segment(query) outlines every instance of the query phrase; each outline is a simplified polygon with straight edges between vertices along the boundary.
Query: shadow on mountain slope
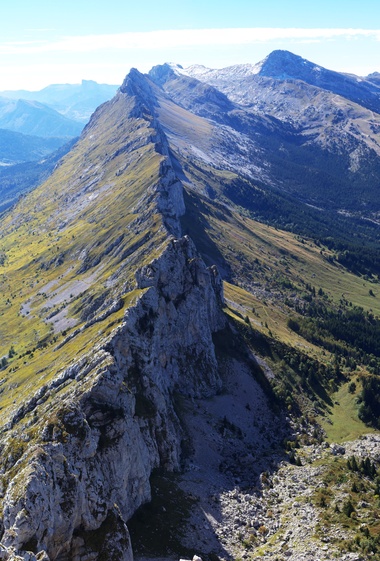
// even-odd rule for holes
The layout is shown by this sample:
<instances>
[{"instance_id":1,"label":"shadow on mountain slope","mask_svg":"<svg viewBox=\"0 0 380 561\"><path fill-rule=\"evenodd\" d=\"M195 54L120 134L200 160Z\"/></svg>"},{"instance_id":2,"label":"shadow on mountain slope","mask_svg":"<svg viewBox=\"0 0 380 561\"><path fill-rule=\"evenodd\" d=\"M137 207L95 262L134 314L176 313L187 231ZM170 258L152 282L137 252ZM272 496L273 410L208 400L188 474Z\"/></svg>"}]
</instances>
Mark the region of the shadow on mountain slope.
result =
<instances>
[{"instance_id":1,"label":"shadow on mountain slope","mask_svg":"<svg viewBox=\"0 0 380 561\"><path fill-rule=\"evenodd\" d=\"M232 325L217 334L214 339L220 371L223 381L223 389L218 395L205 399L195 399L180 395L175 396L177 414L183 426L183 471L179 474L155 473L151 479L152 489L152 502L139 510L128 524L136 557L156 557L175 558L197 554L210 561L215 561L220 558L233 559L237 549L241 548L244 540L251 540L255 532L252 521L260 517L261 497L266 484L266 475L275 471L280 463L287 459L283 444L292 432L288 421L276 406L269 382L263 383L265 375L249 349L244 344Z\"/></svg>"},{"instance_id":2,"label":"shadow on mountain slope","mask_svg":"<svg viewBox=\"0 0 380 561\"><path fill-rule=\"evenodd\" d=\"M184 190L184 198L186 209L186 213L181 219L181 223L184 235L189 235L193 240L196 246L207 266L216 264L223 278L226 279L230 278L230 267L218 247L213 241L207 232L210 226L205 216L210 211L206 209L199 195ZM222 210L227 213L227 208Z\"/></svg>"}]
</instances>

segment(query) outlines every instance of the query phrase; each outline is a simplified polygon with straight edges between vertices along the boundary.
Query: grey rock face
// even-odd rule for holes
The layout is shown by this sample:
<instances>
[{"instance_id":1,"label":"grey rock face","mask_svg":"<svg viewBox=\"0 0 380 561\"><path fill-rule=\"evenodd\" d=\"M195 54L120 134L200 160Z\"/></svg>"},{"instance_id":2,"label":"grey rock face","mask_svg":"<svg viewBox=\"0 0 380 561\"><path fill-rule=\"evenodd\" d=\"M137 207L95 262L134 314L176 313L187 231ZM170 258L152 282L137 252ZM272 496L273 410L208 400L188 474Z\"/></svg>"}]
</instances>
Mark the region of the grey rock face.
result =
<instances>
[{"instance_id":1,"label":"grey rock face","mask_svg":"<svg viewBox=\"0 0 380 561\"><path fill-rule=\"evenodd\" d=\"M19 465L6 490L4 498L2 553L4 559L45 560L61 557L78 561L85 558L98 559L107 548L107 559L129 561L132 553L126 522L139 506L150 499L149 478L153 469L160 466L170 470L177 470L180 464L181 428L174 406L173 393L180 392L196 396L205 396L217 392L221 385L211 334L224 326L221 304L223 298L221 281L215 269L207 269L189 237L179 239L171 239L162 254L136 273L137 287L143 291L135 306L128 308L122 324L88 357L59 376L60 384L53 380L45 393L50 398L42 405L45 422L39 438L19 461ZM31 399L28 410L38 407L39 399Z\"/></svg>"}]
</instances>

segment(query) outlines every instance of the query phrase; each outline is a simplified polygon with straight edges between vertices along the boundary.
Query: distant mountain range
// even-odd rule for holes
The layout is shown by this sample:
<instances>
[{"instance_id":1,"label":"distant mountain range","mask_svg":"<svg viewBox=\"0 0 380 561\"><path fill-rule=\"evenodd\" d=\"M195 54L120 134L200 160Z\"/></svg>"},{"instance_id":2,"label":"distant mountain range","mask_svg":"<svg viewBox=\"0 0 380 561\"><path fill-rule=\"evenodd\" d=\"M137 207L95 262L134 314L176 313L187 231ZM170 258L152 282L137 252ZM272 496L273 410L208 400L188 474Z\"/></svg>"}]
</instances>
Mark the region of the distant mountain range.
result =
<instances>
[{"instance_id":1,"label":"distant mountain range","mask_svg":"<svg viewBox=\"0 0 380 561\"><path fill-rule=\"evenodd\" d=\"M18 90L11 90L0 92L0 96L12 99L19 99L33 101L37 101L52 108L69 119L85 123L89 120L90 116L99 105L113 97L116 91L119 86L115 85L100 84L91 80L83 80L81 84L60 84L50 85L38 91Z\"/></svg>"},{"instance_id":2,"label":"distant mountain range","mask_svg":"<svg viewBox=\"0 0 380 561\"><path fill-rule=\"evenodd\" d=\"M378 180L380 173L380 88L369 81L327 70L285 51L275 51L257 65L239 65L219 70L212 70L198 66L186 68L174 65L164 65L153 68L148 76L172 102L212 124L212 141L206 142L201 130L192 134L199 137L193 150L189 143L181 151L193 158L234 171L240 177L292 195L307 203L324 208L376 214L380 211ZM183 120L171 120L168 128L174 141L183 143ZM165 123L164 103L159 101L157 110ZM246 204L250 205L250 197L246 197Z\"/></svg>"},{"instance_id":3,"label":"distant mountain range","mask_svg":"<svg viewBox=\"0 0 380 561\"><path fill-rule=\"evenodd\" d=\"M48 138L49 137L68 137L78 136L83 128L82 124L67 118L56 111L47 106L35 101L15 100L9 100L0 98L0 128L7 129L25 134Z\"/></svg>"},{"instance_id":4,"label":"distant mountain range","mask_svg":"<svg viewBox=\"0 0 380 561\"><path fill-rule=\"evenodd\" d=\"M29 160L24 162L18 163L13 162L12 165L0 165L0 213L14 204L20 196L36 187L49 177L60 160L72 147L76 139L67 142L61 146L62 139L49 139L59 147L52 151L53 144L50 144L48 151L44 149L46 140L34 136L37 145ZM9 150L13 158L14 152L12 148L12 134L17 137L22 136L21 141L28 137L7 131L0 130L0 149L2 154ZM43 158L42 152L47 152ZM36 161L37 154L41 155ZM24 151L21 155L25 156Z\"/></svg>"},{"instance_id":5,"label":"distant mountain range","mask_svg":"<svg viewBox=\"0 0 380 561\"><path fill-rule=\"evenodd\" d=\"M39 174L31 173L32 161L36 162L36 170L41 170L41 165L38 161L65 144L71 139L78 136L94 111L100 104L109 99L115 94L117 86L98 84L93 81L84 80L81 84L75 85L66 84L49 86L37 92L24 90L0 92L0 164L4 165L19 164L27 161L29 166L22 166L13 171L15 179L12 183L12 171L0 169L0 189L7 202L9 198L10 181L13 185L12 192L16 196L18 185L23 191L34 186ZM22 170L25 170L25 177L22 181Z\"/></svg>"},{"instance_id":6,"label":"distant mountain range","mask_svg":"<svg viewBox=\"0 0 380 561\"><path fill-rule=\"evenodd\" d=\"M267 78L288 84L292 82L299 81L339 95L373 111L380 112L379 72L366 77L360 77L353 75L336 72L322 67L288 51L276 50L271 53L262 61L256 64L237 65L219 70L209 69L199 65L195 65L186 69L177 66L178 70L217 87L240 103L246 101L247 105L255 102L256 97L253 91L259 84L263 88L272 82L264 80Z\"/></svg>"},{"instance_id":7,"label":"distant mountain range","mask_svg":"<svg viewBox=\"0 0 380 561\"><path fill-rule=\"evenodd\" d=\"M295 197L311 205L375 218L380 211L377 182L380 172L380 89L378 72L364 78L331 71L286 51L274 51L259 63L238 65L216 70L197 65L184 69L180 65L166 64L153 68L147 77L138 79L143 83L155 83L163 94L185 110L204 119L213 130L214 139L202 151L198 148L205 144L204 133L193 131L199 138L194 149L189 144L182 150L202 161L212 162L235 172L242 178ZM0 127L34 136L53 137L36 151L36 140L13 136L0 153L0 160L7 163L35 160L80 133L85 118L102 102L114 94L118 87L84 80L80 85L52 85L38 92L18 91L1 92L14 99L0 98ZM181 121L173 122L168 129L176 129L174 139L182 137ZM66 116L77 116L82 122L74 121ZM39 101L21 100L19 96L29 99L33 97ZM240 199L239 189L232 195ZM163 120L166 113L160 109Z\"/></svg>"}]
</instances>

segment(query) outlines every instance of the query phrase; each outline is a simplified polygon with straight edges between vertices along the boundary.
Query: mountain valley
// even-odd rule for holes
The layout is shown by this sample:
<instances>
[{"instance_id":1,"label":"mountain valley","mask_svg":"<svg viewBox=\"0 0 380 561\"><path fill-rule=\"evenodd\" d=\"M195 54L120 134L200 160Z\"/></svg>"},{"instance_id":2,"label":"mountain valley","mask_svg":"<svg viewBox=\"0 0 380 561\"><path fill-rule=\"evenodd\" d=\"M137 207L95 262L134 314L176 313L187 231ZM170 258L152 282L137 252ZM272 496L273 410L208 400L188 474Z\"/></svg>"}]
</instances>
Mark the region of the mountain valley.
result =
<instances>
[{"instance_id":1,"label":"mountain valley","mask_svg":"<svg viewBox=\"0 0 380 561\"><path fill-rule=\"evenodd\" d=\"M203 561L264 559L283 560L380 559L379 501L380 461L380 305L379 274L380 88L375 76L361 79L328 71L284 51L275 51L261 63L219 70L164 64L144 74L132 68L113 98L98 107L79 137L48 158L43 171L25 170L35 181L16 203L18 192L1 173L3 209L0 236L1 339L0 412L1 559L12 561L124 561L202 556Z\"/></svg>"}]
</instances>

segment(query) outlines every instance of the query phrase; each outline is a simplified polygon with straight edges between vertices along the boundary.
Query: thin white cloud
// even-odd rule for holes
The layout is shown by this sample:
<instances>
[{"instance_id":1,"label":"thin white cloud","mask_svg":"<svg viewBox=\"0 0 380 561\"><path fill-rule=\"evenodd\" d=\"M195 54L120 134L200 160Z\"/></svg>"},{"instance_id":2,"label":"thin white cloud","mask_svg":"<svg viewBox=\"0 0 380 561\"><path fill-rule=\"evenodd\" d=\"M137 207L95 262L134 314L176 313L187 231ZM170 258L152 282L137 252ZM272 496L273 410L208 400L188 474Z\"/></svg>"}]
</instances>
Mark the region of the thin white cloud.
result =
<instances>
[{"instance_id":1,"label":"thin white cloud","mask_svg":"<svg viewBox=\"0 0 380 561\"><path fill-rule=\"evenodd\" d=\"M40 40L33 40L31 41L12 41L4 43L0 42L0 46L1 52L28 52L29 49L44 45L44 42ZM4 49L4 51L1 50Z\"/></svg>"},{"instance_id":2,"label":"thin white cloud","mask_svg":"<svg viewBox=\"0 0 380 561\"><path fill-rule=\"evenodd\" d=\"M119 51L137 49L174 48L202 46L220 46L245 45L282 40L309 41L320 41L338 39L348 39L367 38L380 42L380 29L371 29L340 28L330 29L320 28L316 29L294 28L229 28L223 29L163 30L147 32L135 32L107 35L70 36L54 41L46 41L26 43L0 43L0 54L31 54L47 52L95 52L101 50Z\"/></svg>"}]
</instances>

